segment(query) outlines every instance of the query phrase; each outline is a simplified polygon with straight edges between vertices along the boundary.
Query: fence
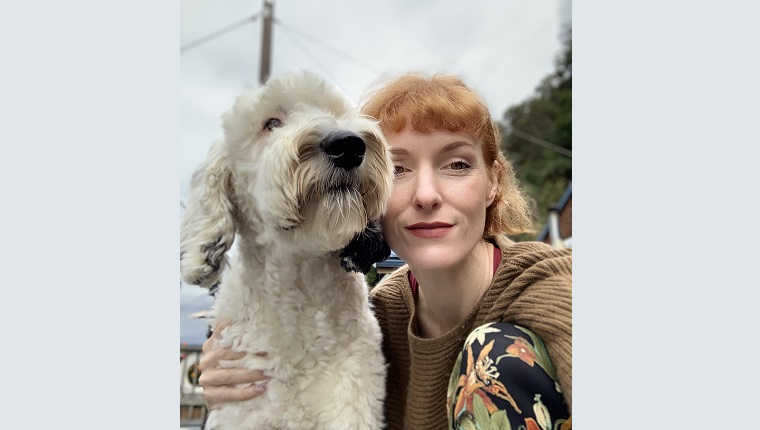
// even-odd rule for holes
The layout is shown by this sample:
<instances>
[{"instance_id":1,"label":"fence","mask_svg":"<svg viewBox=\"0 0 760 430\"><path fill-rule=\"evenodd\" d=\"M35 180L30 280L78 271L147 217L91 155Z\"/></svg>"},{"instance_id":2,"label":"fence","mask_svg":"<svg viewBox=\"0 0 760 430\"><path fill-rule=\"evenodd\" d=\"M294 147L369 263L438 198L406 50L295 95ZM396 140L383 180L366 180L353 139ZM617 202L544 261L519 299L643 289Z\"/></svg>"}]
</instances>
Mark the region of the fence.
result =
<instances>
[{"instance_id":1,"label":"fence","mask_svg":"<svg viewBox=\"0 0 760 430\"><path fill-rule=\"evenodd\" d=\"M201 356L201 346L196 346L192 347L188 346L180 346L181 357L180 368L180 427L195 427L199 428L207 415L207 411L202 393L202 389L198 384L199 373L197 366Z\"/></svg>"}]
</instances>

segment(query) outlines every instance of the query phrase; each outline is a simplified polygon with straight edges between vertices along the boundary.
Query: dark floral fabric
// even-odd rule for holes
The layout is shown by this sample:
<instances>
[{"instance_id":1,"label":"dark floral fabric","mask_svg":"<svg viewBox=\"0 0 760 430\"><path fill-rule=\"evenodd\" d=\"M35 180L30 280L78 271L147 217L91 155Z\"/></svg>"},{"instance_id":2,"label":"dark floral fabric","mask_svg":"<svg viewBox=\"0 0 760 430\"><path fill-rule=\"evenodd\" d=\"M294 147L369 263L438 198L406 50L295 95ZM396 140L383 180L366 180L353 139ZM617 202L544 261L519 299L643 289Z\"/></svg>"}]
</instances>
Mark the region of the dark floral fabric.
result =
<instances>
[{"instance_id":1,"label":"dark floral fabric","mask_svg":"<svg viewBox=\"0 0 760 430\"><path fill-rule=\"evenodd\" d=\"M541 339L528 329L508 323L490 323L477 328L469 335L454 367L448 388L447 401L449 428L455 430L567 430L572 428L571 419L552 365Z\"/></svg>"}]
</instances>

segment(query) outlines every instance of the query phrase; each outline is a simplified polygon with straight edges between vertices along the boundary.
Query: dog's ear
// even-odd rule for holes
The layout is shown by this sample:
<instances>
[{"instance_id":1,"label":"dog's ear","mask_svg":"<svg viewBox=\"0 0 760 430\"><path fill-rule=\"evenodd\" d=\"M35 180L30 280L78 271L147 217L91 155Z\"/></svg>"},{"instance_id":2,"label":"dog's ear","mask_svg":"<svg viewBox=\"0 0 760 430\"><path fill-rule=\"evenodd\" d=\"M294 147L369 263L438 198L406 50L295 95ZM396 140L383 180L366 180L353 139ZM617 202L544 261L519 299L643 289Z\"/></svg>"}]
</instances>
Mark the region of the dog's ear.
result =
<instances>
[{"instance_id":1,"label":"dog's ear","mask_svg":"<svg viewBox=\"0 0 760 430\"><path fill-rule=\"evenodd\" d=\"M369 223L365 230L356 235L352 240L342 251L340 255L341 259L340 261L341 265L347 272L354 271L366 274L371 268L372 264L386 260L390 255L390 249L384 238L379 220L374 220Z\"/></svg>"},{"instance_id":2,"label":"dog's ear","mask_svg":"<svg viewBox=\"0 0 760 430\"><path fill-rule=\"evenodd\" d=\"M180 225L180 264L182 277L186 282L206 288L210 288L217 282L227 264L225 253L231 247L236 233L235 220L235 205L233 191L233 177L225 149L224 140L217 140L210 149L205 163L194 172L191 184L191 195Z\"/></svg>"}]
</instances>

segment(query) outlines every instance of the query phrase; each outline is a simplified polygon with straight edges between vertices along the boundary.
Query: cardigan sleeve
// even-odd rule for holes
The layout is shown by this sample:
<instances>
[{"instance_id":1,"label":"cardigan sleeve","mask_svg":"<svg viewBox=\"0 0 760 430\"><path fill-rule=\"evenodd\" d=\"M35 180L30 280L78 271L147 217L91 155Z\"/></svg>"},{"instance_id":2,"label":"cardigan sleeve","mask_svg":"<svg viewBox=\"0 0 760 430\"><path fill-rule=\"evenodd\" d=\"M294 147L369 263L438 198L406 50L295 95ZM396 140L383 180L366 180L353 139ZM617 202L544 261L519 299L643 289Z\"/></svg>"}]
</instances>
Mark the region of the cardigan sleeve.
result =
<instances>
[{"instance_id":1,"label":"cardigan sleeve","mask_svg":"<svg viewBox=\"0 0 760 430\"><path fill-rule=\"evenodd\" d=\"M525 283L521 292L507 308L504 315L507 320L530 329L542 339L556 371L558 380L568 406L572 411L572 256L569 250L567 254L542 260L528 268L513 281L517 283Z\"/></svg>"}]
</instances>

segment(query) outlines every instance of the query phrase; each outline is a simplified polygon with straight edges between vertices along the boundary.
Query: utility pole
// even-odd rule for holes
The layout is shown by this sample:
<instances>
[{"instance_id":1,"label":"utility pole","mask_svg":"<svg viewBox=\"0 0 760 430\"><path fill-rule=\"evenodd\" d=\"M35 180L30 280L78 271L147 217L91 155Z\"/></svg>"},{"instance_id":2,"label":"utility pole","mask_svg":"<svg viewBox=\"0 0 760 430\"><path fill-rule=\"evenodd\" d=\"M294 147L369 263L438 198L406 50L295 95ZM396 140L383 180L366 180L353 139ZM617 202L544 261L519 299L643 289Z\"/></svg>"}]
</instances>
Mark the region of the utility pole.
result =
<instances>
[{"instance_id":1,"label":"utility pole","mask_svg":"<svg viewBox=\"0 0 760 430\"><path fill-rule=\"evenodd\" d=\"M264 0L263 16L262 35L261 64L260 62L260 85L263 86L269 77L270 73L271 45L272 35L273 5L273 0Z\"/></svg>"}]
</instances>

